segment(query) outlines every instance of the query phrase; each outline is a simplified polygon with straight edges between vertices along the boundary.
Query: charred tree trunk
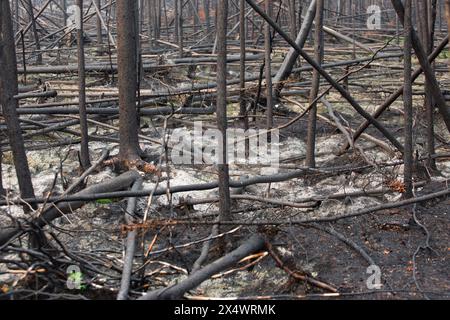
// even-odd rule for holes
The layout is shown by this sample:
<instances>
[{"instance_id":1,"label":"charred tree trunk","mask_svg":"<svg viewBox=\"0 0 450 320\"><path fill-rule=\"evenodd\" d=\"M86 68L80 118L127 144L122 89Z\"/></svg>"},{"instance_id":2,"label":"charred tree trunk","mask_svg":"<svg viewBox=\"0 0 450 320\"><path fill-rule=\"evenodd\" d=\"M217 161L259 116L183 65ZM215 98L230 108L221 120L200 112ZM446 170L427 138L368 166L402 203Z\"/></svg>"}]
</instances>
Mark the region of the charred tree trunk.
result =
<instances>
[{"instance_id":1,"label":"charred tree trunk","mask_svg":"<svg viewBox=\"0 0 450 320\"><path fill-rule=\"evenodd\" d=\"M266 91L266 109L267 125L267 129L270 130L273 126L273 98L272 93L271 58L272 49L271 38L271 29L269 23L265 22L264 28L265 50L265 69ZM272 15L272 9L271 0L265 0L265 9L266 13L270 18Z\"/></svg>"},{"instance_id":2,"label":"charred tree trunk","mask_svg":"<svg viewBox=\"0 0 450 320\"><path fill-rule=\"evenodd\" d=\"M121 159L125 161L131 161L140 159L140 150L138 136L138 127L136 103L137 79L137 42L136 5L135 1L121 0L117 0L117 24L118 64L119 109L119 118L120 126L119 130L120 146L119 154Z\"/></svg>"},{"instance_id":3,"label":"charred tree trunk","mask_svg":"<svg viewBox=\"0 0 450 320\"><path fill-rule=\"evenodd\" d=\"M176 0L174 1L178 2L178 8L177 15L176 19L178 20L178 39L179 55L181 59L183 56L183 10L183 1L181 0Z\"/></svg>"},{"instance_id":4,"label":"charred tree trunk","mask_svg":"<svg viewBox=\"0 0 450 320\"><path fill-rule=\"evenodd\" d=\"M81 137L80 160L83 171L90 167L89 143L88 128L86 106L86 86L85 67L84 44L83 12L83 0L77 0L76 4L80 9L80 13L77 31L78 60L78 75L79 97L79 109L80 123Z\"/></svg>"},{"instance_id":5,"label":"charred tree trunk","mask_svg":"<svg viewBox=\"0 0 450 320\"><path fill-rule=\"evenodd\" d=\"M179 28L180 30L179 21L179 13L180 9L179 6L179 0L174 0L174 36L174 40L178 45L179 41Z\"/></svg>"},{"instance_id":6,"label":"charred tree trunk","mask_svg":"<svg viewBox=\"0 0 450 320\"><path fill-rule=\"evenodd\" d=\"M65 27L67 23L67 3L66 1L68 0L62 0L61 3L62 14L63 22L62 27Z\"/></svg>"},{"instance_id":7,"label":"charred tree trunk","mask_svg":"<svg viewBox=\"0 0 450 320\"><path fill-rule=\"evenodd\" d=\"M448 131L450 132L450 112L446 104L446 102L442 92L440 89L439 84L428 60L424 48L420 42L416 33L412 27L411 32L411 36L412 46L415 52L420 64L423 69L426 78L430 85L430 91L436 103L440 113L446 125ZM391 0L392 3L399 17L400 22L404 24L404 7L401 0Z\"/></svg>"},{"instance_id":8,"label":"charred tree trunk","mask_svg":"<svg viewBox=\"0 0 450 320\"><path fill-rule=\"evenodd\" d=\"M19 0L15 0L14 2L15 10L15 27L14 32L19 32L20 28L20 17L19 4Z\"/></svg>"},{"instance_id":9,"label":"charred tree trunk","mask_svg":"<svg viewBox=\"0 0 450 320\"><path fill-rule=\"evenodd\" d=\"M151 50L153 46L153 34L154 32L153 28L154 8L154 0L147 0L147 25L147 34L149 38L149 46Z\"/></svg>"},{"instance_id":10,"label":"charred tree trunk","mask_svg":"<svg viewBox=\"0 0 450 320\"><path fill-rule=\"evenodd\" d=\"M217 21L216 25L217 35L217 52L218 56L217 61L217 118L218 128L222 135L222 144L220 150L221 154L219 157L218 171L219 175L219 194L220 200L219 204L220 212L220 219L223 221L230 220L230 200L229 177L229 169L227 161L227 143L226 139L227 123L227 102L226 98L227 88L226 80L227 76L227 41L226 37L227 31L228 5L228 0L218 0L217 9Z\"/></svg>"},{"instance_id":11,"label":"charred tree trunk","mask_svg":"<svg viewBox=\"0 0 450 320\"><path fill-rule=\"evenodd\" d=\"M306 166L313 168L315 167L316 128L317 116L317 103L314 103L312 107L309 112L308 123L307 143ZM323 6L324 0L317 0L315 31L315 58L316 62L320 65L322 64L323 56L323 45L324 41L323 36ZM314 102L318 95L320 83L320 75L318 71L314 69L312 82L312 86L309 99L310 103Z\"/></svg>"},{"instance_id":12,"label":"charred tree trunk","mask_svg":"<svg viewBox=\"0 0 450 320\"><path fill-rule=\"evenodd\" d=\"M212 33L211 26L210 7L210 0L203 0L203 4L205 16L206 31L207 35L207 39L208 41L212 41Z\"/></svg>"},{"instance_id":13,"label":"charred tree trunk","mask_svg":"<svg viewBox=\"0 0 450 320\"><path fill-rule=\"evenodd\" d=\"M425 118L427 127L426 144L426 148L428 156L427 165L431 171L437 170L436 163L432 156L435 152L434 131L434 110L435 110L433 98L430 93L431 89L430 81L426 79L425 84L425 98L424 102L425 112ZM433 41L434 31L433 33L434 24L432 14L432 4L425 1L417 1L417 9L421 12L427 14L418 14L419 29L422 43L427 54L430 55L433 49Z\"/></svg>"},{"instance_id":14,"label":"charred tree trunk","mask_svg":"<svg viewBox=\"0 0 450 320\"><path fill-rule=\"evenodd\" d=\"M445 5L446 13L447 23L449 27L450 25L450 0L445 0ZM449 29L448 33L450 34L450 26Z\"/></svg>"},{"instance_id":15,"label":"charred tree trunk","mask_svg":"<svg viewBox=\"0 0 450 320\"><path fill-rule=\"evenodd\" d=\"M97 40L97 44L100 45L103 43L102 29L102 25L100 16L98 14L96 21ZM98 8L101 13L101 0L95 0L96 5Z\"/></svg>"},{"instance_id":16,"label":"charred tree trunk","mask_svg":"<svg viewBox=\"0 0 450 320\"><path fill-rule=\"evenodd\" d=\"M404 38L404 90L403 94L404 106L405 139L404 156L404 181L406 189L405 197L410 198L413 196L412 192L413 184L412 180L413 168L413 112L412 89L411 66L412 66L411 57L412 43L411 45L412 13L412 7L411 0L405 0Z\"/></svg>"},{"instance_id":17,"label":"charred tree trunk","mask_svg":"<svg viewBox=\"0 0 450 320\"><path fill-rule=\"evenodd\" d=\"M288 4L289 12L288 11L289 26L290 34L292 38L296 37L297 33L297 25L296 8L296 0L288 0ZM301 1L302 0L297 0L297 1Z\"/></svg>"},{"instance_id":18,"label":"charred tree trunk","mask_svg":"<svg viewBox=\"0 0 450 320\"><path fill-rule=\"evenodd\" d=\"M1 148L0 151L0 197L4 197L2 196L6 195L6 191L3 186L2 173L2 162L3 154Z\"/></svg>"},{"instance_id":19,"label":"charred tree trunk","mask_svg":"<svg viewBox=\"0 0 450 320\"><path fill-rule=\"evenodd\" d=\"M28 14L29 14L31 25L33 36L35 43L36 53L37 51L36 58L36 64L40 65L41 63L42 65L42 55L40 51L40 41L39 36L37 31L36 22L34 16L34 12L32 2L31 0L26 0Z\"/></svg>"},{"instance_id":20,"label":"charred tree trunk","mask_svg":"<svg viewBox=\"0 0 450 320\"><path fill-rule=\"evenodd\" d=\"M239 31L240 39L240 97L240 110L239 114L241 118L244 129L248 131L249 125L247 113L247 99L245 90L246 90L245 78L246 66L246 39L245 6L245 0L240 0L240 27Z\"/></svg>"},{"instance_id":21,"label":"charred tree trunk","mask_svg":"<svg viewBox=\"0 0 450 320\"><path fill-rule=\"evenodd\" d=\"M274 94L275 98L278 98L280 94L283 87L284 81L288 78L292 71L294 67L295 63L299 57L299 53L293 48L291 48L285 58L279 70L273 80L275 88ZM310 5L306 14L305 19L297 36L296 40L296 44L301 48L303 48L311 29L316 12L317 0L313 0Z\"/></svg>"},{"instance_id":22,"label":"charred tree trunk","mask_svg":"<svg viewBox=\"0 0 450 320\"><path fill-rule=\"evenodd\" d=\"M9 141L12 151L14 164L15 168L21 195L22 198L34 198L34 191L26 154L24 146L24 142L17 112L18 101L13 97L18 94L17 65L12 21L9 1L0 1L0 93L0 104L2 108L2 113L6 121ZM24 211L29 212L29 207L24 204Z\"/></svg>"}]
</instances>

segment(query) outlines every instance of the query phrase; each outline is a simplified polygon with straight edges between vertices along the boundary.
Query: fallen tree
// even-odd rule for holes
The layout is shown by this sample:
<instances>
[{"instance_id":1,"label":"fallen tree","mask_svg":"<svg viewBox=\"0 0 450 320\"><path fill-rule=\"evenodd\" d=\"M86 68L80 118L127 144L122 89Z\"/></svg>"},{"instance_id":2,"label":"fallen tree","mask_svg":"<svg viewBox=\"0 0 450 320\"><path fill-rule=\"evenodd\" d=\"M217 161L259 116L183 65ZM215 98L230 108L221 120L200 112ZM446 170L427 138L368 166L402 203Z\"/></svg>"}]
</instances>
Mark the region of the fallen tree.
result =
<instances>
[{"instance_id":1,"label":"fallen tree","mask_svg":"<svg viewBox=\"0 0 450 320\"><path fill-rule=\"evenodd\" d=\"M254 235L238 248L219 259L195 272L184 280L172 286L166 288L153 291L147 293L138 300L173 300L182 298L185 293L190 290L193 289L215 274L232 266L247 256L261 250L265 247L265 240L263 236L256 234L258 235Z\"/></svg>"},{"instance_id":2,"label":"fallen tree","mask_svg":"<svg viewBox=\"0 0 450 320\"><path fill-rule=\"evenodd\" d=\"M36 228L41 228L48 224L55 219L71 213L82 206L87 202L83 200L71 202L62 202L57 205L53 205L46 209L36 218L24 225L19 224L15 226L7 227L0 229L0 246L2 246L18 236L23 235L28 230ZM79 196L86 196L106 192L112 192L128 188L133 182L140 178L140 174L136 171L129 171L111 180L103 182L99 184L91 186L75 194ZM23 203L28 204L25 200Z\"/></svg>"}]
</instances>

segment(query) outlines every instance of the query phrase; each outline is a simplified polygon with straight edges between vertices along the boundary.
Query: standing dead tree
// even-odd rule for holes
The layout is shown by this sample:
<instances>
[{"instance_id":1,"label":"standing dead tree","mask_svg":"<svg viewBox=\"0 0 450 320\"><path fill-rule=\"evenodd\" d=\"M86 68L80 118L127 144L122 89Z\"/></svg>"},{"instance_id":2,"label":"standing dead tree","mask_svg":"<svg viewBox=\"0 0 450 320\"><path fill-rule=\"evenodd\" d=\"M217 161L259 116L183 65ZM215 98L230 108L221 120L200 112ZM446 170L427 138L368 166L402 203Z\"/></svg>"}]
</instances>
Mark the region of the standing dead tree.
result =
<instances>
[{"instance_id":1,"label":"standing dead tree","mask_svg":"<svg viewBox=\"0 0 450 320\"><path fill-rule=\"evenodd\" d=\"M404 43L404 90L403 94L404 106L405 140L404 163L404 180L406 191L405 196L410 199L413 195L413 185L412 177L413 171L413 111L412 88L411 65L411 48L412 50L411 41L412 17L412 0L406 0L405 3Z\"/></svg>"},{"instance_id":2,"label":"standing dead tree","mask_svg":"<svg viewBox=\"0 0 450 320\"><path fill-rule=\"evenodd\" d=\"M17 67L16 54L9 1L0 1L0 93L0 104L2 108L2 113L6 120L8 136L12 151L16 173L22 198L27 198L34 197L34 191L29 168L17 111L18 105L18 101L15 97L18 93ZM29 211L29 207L26 203L23 210Z\"/></svg>"},{"instance_id":3,"label":"standing dead tree","mask_svg":"<svg viewBox=\"0 0 450 320\"><path fill-rule=\"evenodd\" d=\"M85 64L84 41L83 14L83 0L77 0L76 3L80 11L77 24L77 35L78 57L78 73L79 95L79 106L80 126L81 136L80 159L82 169L85 170L90 167L89 143L88 128L86 106L86 85Z\"/></svg>"},{"instance_id":4,"label":"standing dead tree","mask_svg":"<svg viewBox=\"0 0 450 320\"><path fill-rule=\"evenodd\" d=\"M270 130L273 126L273 105L274 105L272 93L272 62L271 64L272 47L271 30L270 25L266 22L264 26L264 31L265 57L264 61L265 65L265 70L266 92L266 107L267 129ZM271 0L265 0L265 9L266 13L269 17L272 16L272 7Z\"/></svg>"},{"instance_id":5,"label":"standing dead tree","mask_svg":"<svg viewBox=\"0 0 450 320\"><path fill-rule=\"evenodd\" d=\"M120 159L123 161L133 161L140 160L141 151L139 146L138 135L138 127L136 103L137 79L137 42L136 37L138 36L136 28L136 1L117 0L117 15L118 69L119 103L120 130L119 134L120 142Z\"/></svg>"},{"instance_id":6,"label":"standing dead tree","mask_svg":"<svg viewBox=\"0 0 450 320\"><path fill-rule=\"evenodd\" d=\"M36 25L36 19L34 15L34 9L31 0L26 0L26 5L27 5L26 9L28 13L33 34L34 42L35 40L36 56L36 64L40 65L41 63L42 65L42 55L40 51L41 49L40 45L40 41Z\"/></svg>"},{"instance_id":7,"label":"standing dead tree","mask_svg":"<svg viewBox=\"0 0 450 320\"><path fill-rule=\"evenodd\" d=\"M327 72L319 65L301 48L285 33L279 25L268 16L264 12L253 0L246 0L249 5L274 28L276 32L296 50L312 67L318 71L323 78L335 89L341 94L359 114L365 118L381 132L399 151L403 152L403 146L384 126L365 110L361 106L339 83L332 78L328 72Z\"/></svg>"},{"instance_id":8,"label":"standing dead tree","mask_svg":"<svg viewBox=\"0 0 450 320\"><path fill-rule=\"evenodd\" d=\"M411 32L411 36L412 46L415 52L421 66L424 72L426 78L429 83L431 93L436 103L440 113L449 132L450 132L450 112L447 107L443 93L440 89L439 84L428 60L425 50L418 37L416 32L412 27ZM396 11L401 23L404 24L405 15L404 12L404 7L401 0L391 0L392 3Z\"/></svg>"},{"instance_id":9,"label":"standing dead tree","mask_svg":"<svg viewBox=\"0 0 450 320\"><path fill-rule=\"evenodd\" d=\"M309 167L314 168L316 164L315 163L316 131L317 113L317 104L316 100L319 92L320 84L320 73L315 69L313 73L312 85L309 99L312 106L309 112L307 139L307 144L306 165ZM321 65L323 60L324 41L323 32L323 14L324 0L319 0L316 2L315 33L315 44L314 48L315 54L315 59L318 64Z\"/></svg>"},{"instance_id":10,"label":"standing dead tree","mask_svg":"<svg viewBox=\"0 0 450 320\"><path fill-rule=\"evenodd\" d=\"M230 200L229 177L229 167L227 161L227 104L226 93L227 95L227 41L226 37L227 33L228 7L228 0L219 0L217 6L217 51L218 55L217 60L217 124L222 136L218 160L219 190L220 201L219 204L221 220L230 220Z\"/></svg>"}]
</instances>

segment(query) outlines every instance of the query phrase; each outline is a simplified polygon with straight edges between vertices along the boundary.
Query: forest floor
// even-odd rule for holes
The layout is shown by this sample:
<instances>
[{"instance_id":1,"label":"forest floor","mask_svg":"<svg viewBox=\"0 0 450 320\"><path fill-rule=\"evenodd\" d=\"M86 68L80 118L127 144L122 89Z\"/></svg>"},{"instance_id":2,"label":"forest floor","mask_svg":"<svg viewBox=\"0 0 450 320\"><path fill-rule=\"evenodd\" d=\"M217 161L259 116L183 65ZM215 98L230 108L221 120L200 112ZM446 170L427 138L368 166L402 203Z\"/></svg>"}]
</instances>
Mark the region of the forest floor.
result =
<instances>
[{"instance_id":1,"label":"forest floor","mask_svg":"<svg viewBox=\"0 0 450 320\"><path fill-rule=\"evenodd\" d=\"M316 196L324 196L344 192L382 188L383 194L324 200L310 210L259 204L249 201L233 201L233 220L255 222L264 220L286 221L286 224L266 229L259 226L228 226L221 230L232 233L226 236L229 251L248 238L249 234L262 231L270 233L270 241L290 270L318 279L338 289L340 296L334 298L359 299L395 299L450 298L450 199L418 204L414 207L385 210L370 214L323 224L289 224L290 219L303 218L332 217L401 198L401 194L389 189L386 184L389 179L400 178L402 165L387 169L338 174L332 176L314 175L271 185L270 197L290 201ZM212 226L195 224L196 217L213 222L218 210L215 204L196 205L187 210L182 204L185 198L201 199L215 196L214 190L191 193L187 192L173 195L174 210L170 210L165 196L158 197L151 206L150 217L163 219L174 218L182 219L193 218L193 224L148 228L141 232L147 244L156 240L146 260L147 267L144 274L135 273L132 292L137 298L139 291L168 286L186 277L201 251L202 243L197 242L208 237ZM124 213L126 202L112 199L88 204L74 214L56 221L53 230L71 253L81 258L93 261L106 273L93 277L86 276L89 289L78 293L89 298L115 298L120 277L122 261ZM295 280L277 265L270 255L266 255L253 266L221 275L207 281L187 295L189 299L263 297L284 298L328 299L334 296L324 295L324 291L301 281ZM62 167L65 177L76 176L77 166L77 155L73 148L61 147L50 153L46 151L34 151L29 154L37 194L44 194L52 185L55 171L65 157ZM319 121L318 152L319 167L337 167L350 164L355 167L365 164L360 157L350 154L336 156L328 151L340 138L332 127ZM301 165L302 157L292 160L292 156L304 154L305 146L301 136L307 121L302 120L280 134L281 155ZM208 182L214 179L213 167L170 167L171 185ZM442 176L417 189L418 196L446 189L450 173L450 160L438 161ZM367 282L371 274L367 271L371 263L342 238L351 242L366 253L381 270L382 287L378 290L368 289ZM91 176L88 183L93 184L115 176L110 168L105 168ZM366 156L379 161L389 159L370 144L363 143ZM4 163L4 184L14 186L15 178L13 166ZM263 197L266 193L266 184L247 187L243 193ZM235 177L243 174L258 175L260 169L232 167L231 176ZM221 256L220 241L214 241L207 261L211 262ZM429 248L417 249L425 246L427 238L425 231L413 220L412 209L429 234ZM0 279L10 285L21 277L7 272ZM104 145L94 142L91 146L94 159L99 156ZM141 216L147 204L145 199L139 199L136 215ZM145 179L144 188L151 189L155 187L154 179ZM20 208L11 206L10 213L20 217ZM149 248L144 248L136 259L138 268L144 252ZM339 233L340 239L322 228L330 228Z\"/></svg>"}]
</instances>

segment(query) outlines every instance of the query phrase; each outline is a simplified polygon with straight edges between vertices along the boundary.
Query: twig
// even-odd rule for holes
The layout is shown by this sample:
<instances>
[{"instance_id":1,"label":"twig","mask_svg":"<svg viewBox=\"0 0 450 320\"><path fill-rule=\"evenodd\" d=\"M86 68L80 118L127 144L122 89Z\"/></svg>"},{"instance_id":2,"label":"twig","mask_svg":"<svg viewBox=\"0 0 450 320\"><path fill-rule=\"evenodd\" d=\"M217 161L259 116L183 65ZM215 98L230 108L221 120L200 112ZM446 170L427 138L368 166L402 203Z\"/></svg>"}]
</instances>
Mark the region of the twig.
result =
<instances>
[{"instance_id":1,"label":"twig","mask_svg":"<svg viewBox=\"0 0 450 320\"><path fill-rule=\"evenodd\" d=\"M266 247L269 253L275 261L277 263L278 267L285 271L286 272L292 277L297 280L305 281L317 287L334 293L338 293L338 290L332 286L321 281L312 278L306 275L301 274L295 271L290 270L283 262L276 253L272 245L268 242L266 242Z\"/></svg>"}]
</instances>

